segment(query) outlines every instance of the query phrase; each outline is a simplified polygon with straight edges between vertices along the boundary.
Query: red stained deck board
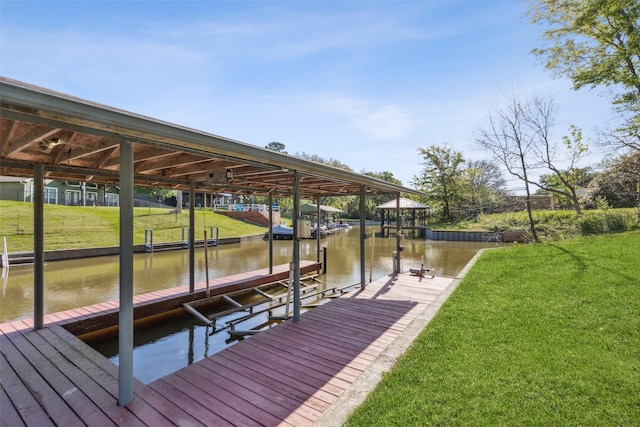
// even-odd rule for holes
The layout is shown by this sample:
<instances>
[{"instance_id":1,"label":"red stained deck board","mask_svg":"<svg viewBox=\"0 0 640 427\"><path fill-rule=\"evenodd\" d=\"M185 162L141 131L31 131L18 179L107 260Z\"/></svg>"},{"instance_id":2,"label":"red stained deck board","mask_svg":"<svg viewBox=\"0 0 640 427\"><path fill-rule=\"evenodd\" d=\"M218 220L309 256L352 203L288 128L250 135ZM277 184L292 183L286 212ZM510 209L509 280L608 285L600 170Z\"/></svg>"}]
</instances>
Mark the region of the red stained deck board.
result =
<instances>
[{"instance_id":1,"label":"red stained deck board","mask_svg":"<svg viewBox=\"0 0 640 427\"><path fill-rule=\"evenodd\" d=\"M244 375L261 384L283 393L300 402L306 404L315 410L322 412L326 410L335 399L335 396L323 392L321 393L317 388L304 383L297 380L297 378L285 375L267 366L261 365L250 359L246 359L240 360L237 358L233 361L221 355L210 359L226 367L231 371L234 371L236 375Z\"/></svg>"},{"instance_id":2,"label":"red stained deck board","mask_svg":"<svg viewBox=\"0 0 640 427\"><path fill-rule=\"evenodd\" d=\"M37 399L33 396L32 392L24 383L20 376L21 372L17 373L5 357L3 353L0 353L0 377L2 380L2 388L11 402L2 400L2 408L11 405L19 415L26 425L43 426L53 426L53 423L44 410ZM0 337L0 346L4 349L5 345Z\"/></svg>"},{"instance_id":3,"label":"red stained deck board","mask_svg":"<svg viewBox=\"0 0 640 427\"><path fill-rule=\"evenodd\" d=\"M345 324L339 325L327 320L321 316L316 317L309 313L309 320L313 320L313 325L308 326L309 331L313 332L314 328L326 331L330 333L348 337L352 337L355 341L360 342L367 343L369 348L374 352L378 352L385 349L395 338L391 337L386 331L382 333L368 329L366 325L358 324Z\"/></svg>"},{"instance_id":4,"label":"red stained deck board","mask_svg":"<svg viewBox=\"0 0 640 427\"><path fill-rule=\"evenodd\" d=\"M287 420L297 426L309 424L318 417L321 413L315 409L272 387L266 386L250 377L245 375L237 375L237 373L212 359L204 359L200 365L210 370L213 375L213 380L229 389L236 389L244 396L249 395L255 399L254 394L257 394L262 406L268 408L269 412L279 417L283 420ZM297 414L292 417L289 416L294 413Z\"/></svg>"},{"instance_id":5,"label":"red stained deck board","mask_svg":"<svg viewBox=\"0 0 640 427\"><path fill-rule=\"evenodd\" d=\"M272 352L270 348L263 349L258 346L252 346L239 349L237 344L226 349L224 353L230 353L234 355L246 356L269 365L272 370L276 367L284 372L310 384L315 384L319 381L324 384L323 389L332 394L339 396L351 383L335 376L330 372L325 372L318 369L310 369L302 364L280 356L280 352Z\"/></svg>"},{"instance_id":6,"label":"red stained deck board","mask_svg":"<svg viewBox=\"0 0 640 427\"><path fill-rule=\"evenodd\" d=\"M13 405L3 386L0 389L0 421L2 426L8 426L17 427L24 426L25 424L17 410ZM6 363L0 354L0 363Z\"/></svg>"},{"instance_id":7,"label":"red stained deck board","mask_svg":"<svg viewBox=\"0 0 640 427\"><path fill-rule=\"evenodd\" d=\"M358 376L368 365L367 361L361 363L355 359L359 353L348 353L335 342L329 343L311 339L306 336L301 336L293 329L280 336L276 334L271 334L267 337L264 337L265 341L279 346L283 352L289 352L294 355L303 357L313 362L322 363L328 366L338 365L342 367L342 371L351 375Z\"/></svg>"},{"instance_id":8,"label":"red stained deck board","mask_svg":"<svg viewBox=\"0 0 640 427\"><path fill-rule=\"evenodd\" d=\"M150 387L145 387L136 393L136 397L127 406L144 420L146 424L151 426L172 425L184 425L197 426L204 425L182 408L175 403L172 398L162 395Z\"/></svg>"},{"instance_id":9,"label":"red stained deck board","mask_svg":"<svg viewBox=\"0 0 640 427\"><path fill-rule=\"evenodd\" d=\"M99 415L100 410L115 424L121 425L125 424L129 426L144 425L139 421L127 409L117 406L117 400L105 390L88 375L62 355L53 345L42 336L41 331L32 331L22 331L23 336L36 348L41 352L43 357L51 364L51 371L57 368L71 383L73 387L67 387L67 392L62 394L71 393L71 396L80 396L84 393L89 401L80 406L80 410L75 409L85 422L95 425L107 425L107 421ZM84 409L92 411L88 414L81 413ZM97 411L90 409L94 404ZM33 360L35 351L30 354ZM39 373L44 371L40 368ZM69 402L69 398L64 399Z\"/></svg>"},{"instance_id":10,"label":"red stained deck board","mask_svg":"<svg viewBox=\"0 0 640 427\"><path fill-rule=\"evenodd\" d=\"M373 351L370 344L363 340L357 340L348 336L340 331L332 331L324 330L320 327L316 327L315 323L308 325L303 329L296 331L299 335L304 335L307 340L316 341L320 343L326 343L326 345L334 345L351 355L355 355L369 362L374 360L379 355L381 350L377 351ZM307 319L311 324L310 319Z\"/></svg>"},{"instance_id":11,"label":"red stained deck board","mask_svg":"<svg viewBox=\"0 0 640 427\"><path fill-rule=\"evenodd\" d=\"M235 408L240 412L253 420L259 424L268 425L277 425L281 420L277 417L259 408L252 403L237 396L226 389L216 382L212 382L206 377L202 371L203 367L198 364L189 365L189 369L184 368L174 374L195 385L201 390L200 395L205 394L209 395L227 405Z\"/></svg>"},{"instance_id":12,"label":"red stained deck board","mask_svg":"<svg viewBox=\"0 0 640 427\"><path fill-rule=\"evenodd\" d=\"M187 380L177 375L170 375L151 383L150 387L155 388L156 383L163 382L169 384L182 393L190 396L199 407L192 412L196 416L202 412L212 411L225 420L235 425L240 425L250 427L259 426L260 424L239 411L235 408L219 400L208 394Z\"/></svg>"},{"instance_id":13,"label":"red stained deck board","mask_svg":"<svg viewBox=\"0 0 640 427\"><path fill-rule=\"evenodd\" d=\"M404 326L411 323L409 319L405 320L396 314L395 316L388 310L383 313L372 313L362 310L354 310L349 313L348 318L350 322L361 322L367 324L373 330L395 330L401 332L404 330ZM340 307L327 307L326 312L327 313L332 316L345 316L345 311ZM340 299L334 302L339 303Z\"/></svg>"},{"instance_id":14,"label":"red stained deck board","mask_svg":"<svg viewBox=\"0 0 640 427\"><path fill-rule=\"evenodd\" d=\"M27 389L39 392L37 399L42 408L55 424L62 425L81 425L82 421L65 401L47 382L30 362L28 356L21 353L19 348L14 345L13 340L9 337L13 334L3 331L3 335L0 335L0 347L8 363L15 372L19 374L19 378L23 382Z\"/></svg>"},{"instance_id":15,"label":"red stained deck board","mask_svg":"<svg viewBox=\"0 0 640 427\"><path fill-rule=\"evenodd\" d=\"M204 407L197 402L198 400L197 395L193 396L185 393L183 391L169 383L164 381L156 381L149 386L161 395L171 396L173 401L179 406L195 417L200 422L208 426L222 427L235 425L220 416Z\"/></svg>"},{"instance_id":16,"label":"red stained deck board","mask_svg":"<svg viewBox=\"0 0 640 427\"><path fill-rule=\"evenodd\" d=\"M215 355L215 357L228 359L229 363L238 364L238 370L251 369L261 372L268 372L271 378L281 378L288 384L300 384L301 389L309 393L309 389L321 391L318 395L324 401L328 403L333 403L338 396L344 391L344 388L328 383L326 376L319 377L308 375L308 371L298 367L298 370L281 363L278 358L267 353L259 359L251 354L246 355L229 352L222 352Z\"/></svg>"},{"instance_id":17,"label":"red stained deck board","mask_svg":"<svg viewBox=\"0 0 640 427\"><path fill-rule=\"evenodd\" d=\"M144 425L137 417L126 408L117 406L117 398L115 394L117 390L117 385L111 376L110 379L112 385L111 389L105 388L102 380L107 374L96 366L86 363L85 364L79 363L82 359L77 357L77 353L70 352L68 344L62 340L48 329L38 331L39 336L59 352L58 357L49 350L46 354L52 361L56 361L56 366L60 366L68 372L68 376L74 383L77 387L87 391L92 400L113 420L119 425L135 426L140 425ZM64 359L66 363L59 360L57 359Z\"/></svg>"},{"instance_id":18,"label":"red stained deck board","mask_svg":"<svg viewBox=\"0 0 640 427\"><path fill-rule=\"evenodd\" d=\"M324 359L318 358L314 360L313 355L303 351L296 352L283 350L281 346L269 341L262 341L264 336L255 335L249 339L255 341L251 344L261 351L272 352L292 364L298 364L309 371L313 371L320 372L332 380L342 380L345 388L356 379L356 376L350 373L344 372L340 364ZM256 340L252 339L259 338Z\"/></svg>"},{"instance_id":19,"label":"red stained deck board","mask_svg":"<svg viewBox=\"0 0 640 427\"><path fill-rule=\"evenodd\" d=\"M369 330L366 325L358 324L346 324L338 325L331 321L326 319L322 313L317 315L312 311L305 315L308 320L313 320L312 324L308 326L307 330L312 333L315 331L325 331L333 335L350 339L359 343L366 343L368 352L375 355L384 350L393 340L385 338L384 335L377 334Z\"/></svg>"}]
</instances>

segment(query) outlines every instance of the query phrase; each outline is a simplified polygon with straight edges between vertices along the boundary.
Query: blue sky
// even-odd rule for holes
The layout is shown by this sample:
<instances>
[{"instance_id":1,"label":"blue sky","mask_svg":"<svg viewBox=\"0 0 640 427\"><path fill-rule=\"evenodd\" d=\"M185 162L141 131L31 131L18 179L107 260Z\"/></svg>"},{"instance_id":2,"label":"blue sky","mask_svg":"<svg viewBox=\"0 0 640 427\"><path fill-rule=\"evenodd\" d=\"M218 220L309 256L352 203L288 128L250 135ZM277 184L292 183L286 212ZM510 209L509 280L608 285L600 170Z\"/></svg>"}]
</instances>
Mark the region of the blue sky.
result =
<instances>
[{"instance_id":1,"label":"blue sky","mask_svg":"<svg viewBox=\"0 0 640 427\"><path fill-rule=\"evenodd\" d=\"M422 169L422 159L417 153L418 147L447 143L464 154L467 159L489 159L489 154L481 151L473 142L477 129L487 123L487 117L514 92L524 99L537 95L554 97L558 110L557 138L566 133L569 123L582 127L587 138L613 118L608 99L601 89L573 91L570 80L556 79L529 52L540 45L541 27L529 24L525 15L529 3L518 0L328 1L0 1L0 74L93 101L263 147L273 140L283 143L290 154L305 153L338 160L357 171L390 172L407 186ZM594 146L592 159L598 159L598 149Z\"/></svg>"}]
</instances>

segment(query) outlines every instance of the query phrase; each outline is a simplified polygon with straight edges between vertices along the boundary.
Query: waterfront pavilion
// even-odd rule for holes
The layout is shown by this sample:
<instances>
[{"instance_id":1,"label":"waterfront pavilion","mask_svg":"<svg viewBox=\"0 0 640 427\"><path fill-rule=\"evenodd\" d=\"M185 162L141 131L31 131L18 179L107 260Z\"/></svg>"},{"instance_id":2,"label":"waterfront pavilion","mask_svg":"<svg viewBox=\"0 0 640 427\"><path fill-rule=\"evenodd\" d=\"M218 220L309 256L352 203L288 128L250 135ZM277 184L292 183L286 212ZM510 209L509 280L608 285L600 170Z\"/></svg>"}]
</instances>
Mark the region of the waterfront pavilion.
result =
<instances>
[{"instance_id":1,"label":"waterfront pavilion","mask_svg":"<svg viewBox=\"0 0 640 427\"><path fill-rule=\"evenodd\" d=\"M195 192L269 196L272 207L272 197L289 197L293 199L293 226L296 231L301 199L316 200L318 216L322 197L356 195L360 197L360 211L364 213L364 202L368 194L394 194L399 201L401 193L421 195L418 191L360 174L312 162L226 138L102 105L0 76L0 175L34 178L34 329L44 328L44 179L58 179L120 186L120 198L119 405L126 405L133 397L133 185L167 188L189 191L190 230L189 237L190 289L194 290L194 196ZM293 240L294 321L300 317L300 276L299 237L296 233ZM365 287L364 238L364 218L361 214L360 262L361 288Z\"/></svg>"}]
</instances>

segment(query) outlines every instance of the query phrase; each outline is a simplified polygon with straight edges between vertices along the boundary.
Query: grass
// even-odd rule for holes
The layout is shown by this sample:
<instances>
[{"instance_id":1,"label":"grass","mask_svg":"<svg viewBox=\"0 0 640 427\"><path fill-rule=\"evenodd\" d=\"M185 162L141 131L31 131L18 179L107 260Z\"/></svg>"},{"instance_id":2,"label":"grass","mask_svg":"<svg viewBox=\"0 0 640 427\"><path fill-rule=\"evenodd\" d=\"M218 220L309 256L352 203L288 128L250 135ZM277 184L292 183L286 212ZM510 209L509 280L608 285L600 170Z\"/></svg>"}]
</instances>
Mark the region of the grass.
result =
<instances>
[{"instance_id":1,"label":"grass","mask_svg":"<svg viewBox=\"0 0 640 427\"><path fill-rule=\"evenodd\" d=\"M575 211L563 210L540 210L532 212L537 231L544 234L547 240L559 240L584 235L632 230L640 227L637 209L628 208L624 209L586 210L580 218ZM509 212L497 214L482 215L475 220L448 221L440 220L430 222L428 226L433 229L442 230L450 230L487 231L491 232L506 231L529 231L529 225L527 213L523 212Z\"/></svg>"},{"instance_id":2,"label":"grass","mask_svg":"<svg viewBox=\"0 0 640 427\"><path fill-rule=\"evenodd\" d=\"M640 231L576 239L554 244L520 245L485 252L436 316L397 364L347 422L348 426L532 425L613 426L640 424L640 251Z\"/></svg>"},{"instance_id":3,"label":"grass","mask_svg":"<svg viewBox=\"0 0 640 427\"><path fill-rule=\"evenodd\" d=\"M119 209L115 207L75 207L44 204L45 250L111 246L119 246ZM144 229L153 229L155 243L164 242L180 241L182 237L182 227L189 227L189 215L187 210L180 214L171 213L169 209L151 208L134 208L134 244L144 244ZM9 252L29 251L33 250L33 203L0 201L0 237L7 237L7 244ZM195 239L202 239L204 229L209 234L209 226L218 227L220 238L235 237L264 233L266 228L238 221L216 213L199 208L195 214Z\"/></svg>"}]
</instances>

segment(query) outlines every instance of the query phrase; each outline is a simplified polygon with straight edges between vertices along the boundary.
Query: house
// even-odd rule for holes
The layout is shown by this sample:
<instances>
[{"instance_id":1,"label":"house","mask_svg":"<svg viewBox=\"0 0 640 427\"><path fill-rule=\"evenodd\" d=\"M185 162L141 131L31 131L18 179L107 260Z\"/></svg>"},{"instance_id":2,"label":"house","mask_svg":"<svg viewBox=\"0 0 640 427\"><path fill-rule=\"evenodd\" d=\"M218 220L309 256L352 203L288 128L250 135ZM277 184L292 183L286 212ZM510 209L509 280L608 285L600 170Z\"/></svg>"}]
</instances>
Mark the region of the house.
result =
<instances>
[{"instance_id":1,"label":"house","mask_svg":"<svg viewBox=\"0 0 640 427\"><path fill-rule=\"evenodd\" d=\"M45 180L44 197L44 202L50 204L55 204L75 206L119 206L119 189L115 186L105 185L86 182L62 180ZM21 178L2 176L0 179L0 200L5 200L31 202L33 194L33 179L29 178Z\"/></svg>"}]
</instances>

